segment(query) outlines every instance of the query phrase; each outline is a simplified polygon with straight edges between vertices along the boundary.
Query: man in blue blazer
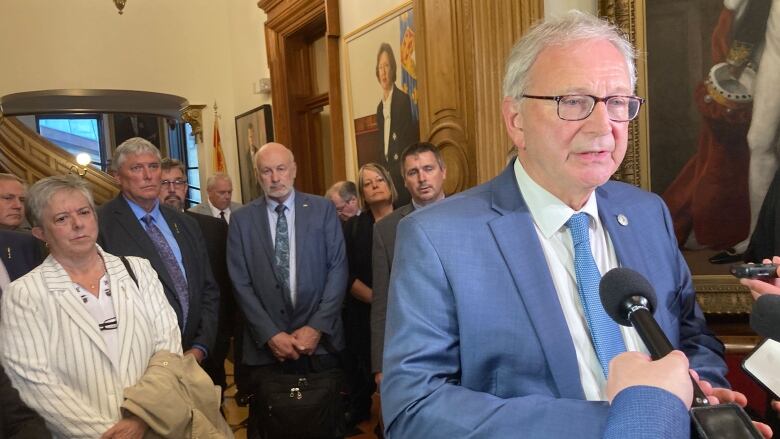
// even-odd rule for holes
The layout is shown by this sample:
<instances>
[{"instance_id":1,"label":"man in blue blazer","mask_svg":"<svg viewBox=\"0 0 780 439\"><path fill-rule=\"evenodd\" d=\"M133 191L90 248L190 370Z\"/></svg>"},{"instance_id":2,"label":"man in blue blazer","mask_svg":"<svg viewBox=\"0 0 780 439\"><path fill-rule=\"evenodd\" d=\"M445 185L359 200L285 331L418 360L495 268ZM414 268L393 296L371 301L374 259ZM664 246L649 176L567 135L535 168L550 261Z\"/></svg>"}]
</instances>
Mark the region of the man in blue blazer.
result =
<instances>
[{"instance_id":1,"label":"man in blue blazer","mask_svg":"<svg viewBox=\"0 0 780 439\"><path fill-rule=\"evenodd\" d=\"M628 121L636 117L642 100L633 96L635 82L633 49L611 25L592 16L574 11L538 26L521 39L510 54L504 84L503 121L519 155L498 178L405 217L399 224L388 304L382 386L382 408L389 438L602 437L608 417L606 386L609 360L619 352L646 350L635 331L608 321L599 302L592 301L594 279L597 288L599 275L620 265L642 273L653 283L659 299L655 317L674 346L688 356L692 368L716 387L727 387L722 344L707 330L702 313L696 303L690 273L677 247L670 215L659 197L629 185L608 181L623 159L627 147ZM714 391L721 401L744 397L724 388Z\"/></svg>"},{"instance_id":2,"label":"man in blue blazer","mask_svg":"<svg viewBox=\"0 0 780 439\"><path fill-rule=\"evenodd\" d=\"M315 362L327 368L338 366L337 352L345 348L341 311L347 280L347 268L342 228L333 203L322 197L295 191L293 187L297 169L292 152L280 143L269 143L260 148L254 157L256 171L265 194L233 213L228 233L228 269L234 287L237 305L244 315L243 360L254 384L264 379L275 370L275 364L285 362L288 367L301 366L309 361L298 361L301 356L315 356ZM249 438L256 435L258 402L253 400L250 404Z\"/></svg>"}]
</instances>

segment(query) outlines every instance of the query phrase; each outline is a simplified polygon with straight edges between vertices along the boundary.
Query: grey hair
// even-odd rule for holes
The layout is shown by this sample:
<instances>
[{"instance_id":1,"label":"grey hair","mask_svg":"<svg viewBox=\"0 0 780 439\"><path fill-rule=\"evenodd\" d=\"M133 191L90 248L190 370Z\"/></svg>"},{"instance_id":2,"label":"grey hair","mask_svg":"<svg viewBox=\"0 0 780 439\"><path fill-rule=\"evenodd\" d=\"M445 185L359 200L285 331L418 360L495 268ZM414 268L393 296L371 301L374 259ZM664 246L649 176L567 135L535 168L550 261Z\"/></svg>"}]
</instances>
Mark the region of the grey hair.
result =
<instances>
[{"instance_id":1,"label":"grey hair","mask_svg":"<svg viewBox=\"0 0 780 439\"><path fill-rule=\"evenodd\" d=\"M340 181L333 184L326 192L325 196L330 198L333 194L337 194L343 201L347 202L353 198L358 198L357 188L354 182L350 181Z\"/></svg>"},{"instance_id":2,"label":"grey hair","mask_svg":"<svg viewBox=\"0 0 780 439\"><path fill-rule=\"evenodd\" d=\"M218 180L222 179L232 183L230 176L222 172L220 172L212 175L208 177L206 184L206 189L209 190L213 188L217 181Z\"/></svg>"},{"instance_id":3,"label":"grey hair","mask_svg":"<svg viewBox=\"0 0 780 439\"><path fill-rule=\"evenodd\" d=\"M24 180L23 180L19 177L13 174L7 173L0 173L0 181L15 181L19 183L25 188L27 187L27 186Z\"/></svg>"},{"instance_id":4,"label":"grey hair","mask_svg":"<svg viewBox=\"0 0 780 439\"><path fill-rule=\"evenodd\" d=\"M156 156L157 160L162 161L159 149L153 144L144 138L138 137L134 137L125 141L118 146L114 152L111 168L114 172L118 171L128 155L137 155L146 153L150 153Z\"/></svg>"},{"instance_id":5,"label":"grey hair","mask_svg":"<svg viewBox=\"0 0 780 439\"><path fill-rule=\"evenodd\" d=\"M54 176L46 177L33 184L28 190L25 202L25 209L27 220L32 227L40 227L43 222L43 214L45 209L49 207L49 202L56 193L63 191L68 191L80 193L87 199L88 203L94 214L97 218L96 208L92 194L85 180L72 174Z\"/></svg>"},{"instance_id":6,"label":"grey hair","mask_svg":"<svg viewBox=\"0 0 780 439\"><path fill-rule=\"evenodd\" d=\"M525 93L528 86L530 70L541 52L549 46L565 44L576 41L592 39L606 40L613 44L624 57L629 72L631 88L633 91L636 84L636 69L635 65L636 51L632 45L617 27L605 20L577 10L570 10L566 14L543 21L537 24L516 43L510 52L506 63L505 76L503 82L503 96L518 99Z\"/></svg>"}]
</instances>

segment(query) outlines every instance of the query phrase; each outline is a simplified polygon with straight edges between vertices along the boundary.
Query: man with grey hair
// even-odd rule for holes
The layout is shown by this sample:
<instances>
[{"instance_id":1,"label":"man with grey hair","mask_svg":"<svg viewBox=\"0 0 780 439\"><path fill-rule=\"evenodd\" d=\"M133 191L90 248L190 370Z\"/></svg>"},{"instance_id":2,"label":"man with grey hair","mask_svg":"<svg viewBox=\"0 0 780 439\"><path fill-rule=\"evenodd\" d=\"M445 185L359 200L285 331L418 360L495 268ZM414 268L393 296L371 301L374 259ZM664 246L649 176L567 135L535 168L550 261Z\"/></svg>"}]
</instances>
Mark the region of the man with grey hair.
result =
<instances>
[{"instance_id":1,"label":"man with grey hair","mask_svg":"<svg viewBox=\"0 0 780 439\"><path fill-rule=\"evenodd\" d=\"M297 191L294 186L297 169L292 152L280 143L269 143L262 146L254 156L255 169L265 196L256 199L236 212L228 232L228 266L238 305L245 317L243 340L243 361L253 386L262 386L283 368L278 365L284 362L285 370L306 373L341 367L338 353L344 349L345 343L341 312L347 281L347 268L343 233L333 205L326 198ZM269 428L284 421L268 422L274 414L268 401L260 401L258 394L250 403L250 418L247 438L279 437Z\"/></svg>"},{"instance_id":2,"label":"man with grey hair","mask_svg":"<svg viewBox=\"0 0 780 439\"><path fill-rule=\"evenodd\" d=\"M627 413L622 404L611 409L608 385L610 360L622 353L645 349L633 328L619 327L609 319L599 301L598 286L601 275L616 266L629 267L652 279L659 299L655 315L673 345L687 355L692 369L716 387L726 387L723 346L706 328L703 314L696 303L690 273L678 249L669 213L659 197L634 187L609 180L622 161L627 147L628 122L636 117L643 100L635 96L634 49L609 23L575 10L534 27L514 46L507 63L501 115L507 132L519 154L499 176L482 185L407 216L398 227L388 302L382 385L382 406L388 437L450 438L454 437L601 438L613 413ZM654 425L658 437L675 437L688 423L684 397L639 376L623 391L637 411L637 430L646 427L640 417L670 404L672 416ZM745 402L742 395L722 388L712 391L722 400ZM650 385L654 391L641 393Z\"/></svg>"},{"instance_id":3,"label":"man with grey hair","mask_svg":"<svg viewBox=\"0 0 780 439\"><path fill-rule=\"evenodd\" d=\"M24 199L25 201L26 186L23 180L15 175L7 173L0 173L0 229L22 231L29 231L30 227L25 218Z\"/></svg>"},{"instance_id":4,"label":"man with grey hair","mask_svg":"<svg viewBox=\"0 0 780 439\"><path fill-rule=\"evenodd\" d=\"M219 291L213 277L202 232L195 220L160 203L158 198L161 186L161 159L159 149L145 139L136 137L127 140L117 147L112 164L112 169L122 192L99 209L99 244L106 251L116 255L142 257L148 259L159 276L169 303L176 313L182 335L182 347L186 354L193 354L199 363L207 357L216 337Z\"/></svg>"},{"instance_id":5,"label":"man with grey hair","mask_svg":"<svg viewBox=\"0 0 780 439\"><path fill-rule=\"evenodd\" d=\"M340 219L343 222L356 215L360 215L360 205L357 192L357 188L354 182L348 181L340 181L335 183L326 191L325 196L333 202Z\"/></svg>"},{"instance_id":6,"label":"man with grey hair","mask_svg":"<svg viewBox=\"0 0 780 439\"><path fill-rule=\"evenodd\" d=\"M232 212L242 206L240 203L234 202L232 200L233 187L231 178L226 174L222 173L216 173L208 178L206 183L207 201L190 208L189 211L204 215L212 216L223 220L227 223L229 223Z\"/></svg>"}]
</instances>

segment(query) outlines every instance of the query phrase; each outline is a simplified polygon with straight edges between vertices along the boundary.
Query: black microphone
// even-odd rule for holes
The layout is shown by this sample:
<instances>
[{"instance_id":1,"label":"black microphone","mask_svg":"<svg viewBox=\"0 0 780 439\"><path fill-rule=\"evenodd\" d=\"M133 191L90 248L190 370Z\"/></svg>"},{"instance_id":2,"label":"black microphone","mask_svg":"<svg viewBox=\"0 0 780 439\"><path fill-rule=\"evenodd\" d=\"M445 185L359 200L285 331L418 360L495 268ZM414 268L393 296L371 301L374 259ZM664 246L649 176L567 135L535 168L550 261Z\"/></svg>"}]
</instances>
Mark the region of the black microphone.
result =
<instances>
[{"instance_id":1,"label":"black microphone","mask_svg":"<svg viewBox=\"0 0 780 439\"><path fill-rule=\"evenodd\" d=\"M764 337L780 342L780 295L765 294L759 297L753 305L750 317L750 326L755 332Z\"/></svg>"},{"instance_id":2,"label":"black microphone","mask_svg":"<svg viewBox=\"0 0 780 439\"><path fill-rule=\"evenodd\" d=\"M600 281L599 291L602 304L607 314L620 325L629 327L633 326L648 349L653 360L657 360L669 354L674 348L652 315L655 310L657 299L654 289L647 279L639 273L627 268L615 268L606 273ZM709 406L709 402L695 380L691 377L694 392L693 407Z\"/></svg>"},{"instance_id":3,"label":"black microphone","mask_svg":"<svg viewBox=\"0 0 780 439\"><path fill-rule=\"evenodd\" d=\"M633 326L647 347L654 360L661 358L673 350L673 347L652 315L658 301L653 287L641 274L627 268L615 268L606 273L602 278L600 284L600 297L605 310L616 322L624 326ZM753 425L751 420L742 408L732 403L711 405L693 377L691 375L694 397L690 413L694 431L699 439L762 439L761 435Z\"/></svg>"}]
</instances>

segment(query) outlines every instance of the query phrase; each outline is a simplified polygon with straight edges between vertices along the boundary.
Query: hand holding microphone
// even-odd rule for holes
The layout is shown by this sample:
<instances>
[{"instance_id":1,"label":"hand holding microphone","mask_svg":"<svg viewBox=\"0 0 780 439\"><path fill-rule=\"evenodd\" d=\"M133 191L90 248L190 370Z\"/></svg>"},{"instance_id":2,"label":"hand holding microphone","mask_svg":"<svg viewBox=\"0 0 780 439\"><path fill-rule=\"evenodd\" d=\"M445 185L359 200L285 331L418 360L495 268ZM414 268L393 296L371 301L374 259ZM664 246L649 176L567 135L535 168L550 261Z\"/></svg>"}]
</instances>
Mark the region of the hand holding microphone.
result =
<instances>
[{"instance_id":1,"label":"hand holding microphone","mask_svg":"<svg viewBox=\"0 0 780 439\"><path fill-rule=\"evenodd\" d=\"M653 359L659 360L673 351L673 347L652 315L656 304L656 296L653 287L641 274L626 268L616 268L608 272L602 277L600 285L600 296L605 310L610 317L618 323L625 326L633 326L648 349ZM691 385L693 396L690 412L692 420L699 438L706 439L728 438L733 439L762 439L762 435L741 407L733 403L711 405L693 376L688 380ZM761 426L764 436L771 437L771 431L765 426ZM721 394L727 398L737 392L725 390ZM661 362L656 362L658 366L662 366ZM610 367L610 376L613 371Z\"/></svg>"},{"instance_id":2,"label":"hand holding microphone","mask_svg":"<svg viewBox=\"0 0 780 439\"><path fill-rule=\"evenodd\" d=\"M647 386L656 387L667 391L678 397L685 404L686 408L690 409L693 397L693 386L688 375L688 370L689 363L687 357L680 351L675 350L659 360L654 361L644 353L638 352L625 352L613 358L610 364L606 390L610 404L620 391L635 386Z\"/></svg>"}]
</instances>

